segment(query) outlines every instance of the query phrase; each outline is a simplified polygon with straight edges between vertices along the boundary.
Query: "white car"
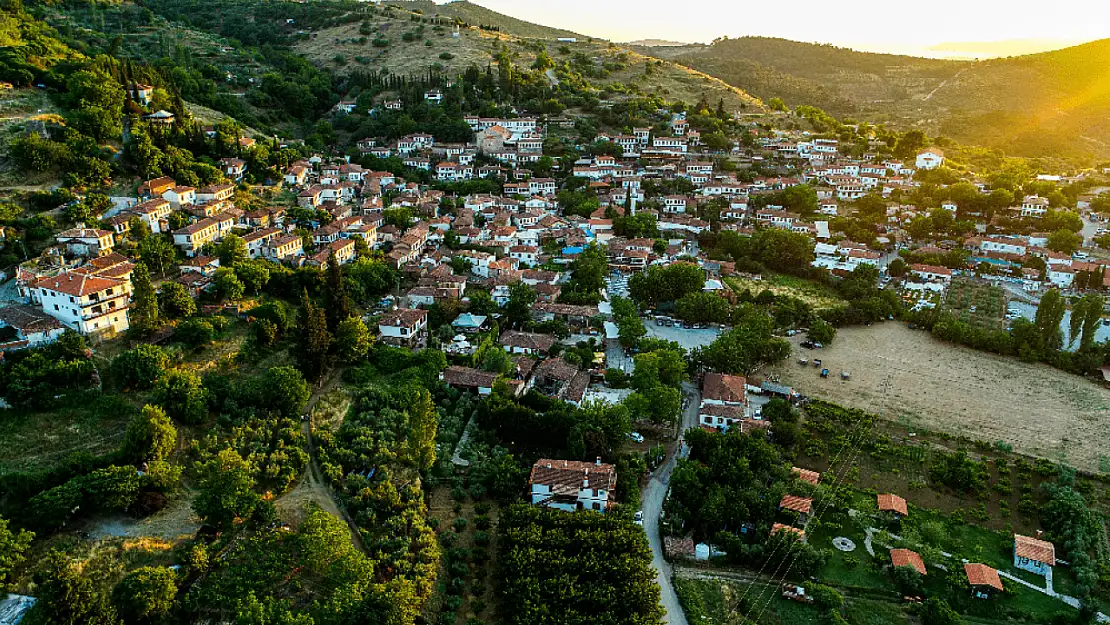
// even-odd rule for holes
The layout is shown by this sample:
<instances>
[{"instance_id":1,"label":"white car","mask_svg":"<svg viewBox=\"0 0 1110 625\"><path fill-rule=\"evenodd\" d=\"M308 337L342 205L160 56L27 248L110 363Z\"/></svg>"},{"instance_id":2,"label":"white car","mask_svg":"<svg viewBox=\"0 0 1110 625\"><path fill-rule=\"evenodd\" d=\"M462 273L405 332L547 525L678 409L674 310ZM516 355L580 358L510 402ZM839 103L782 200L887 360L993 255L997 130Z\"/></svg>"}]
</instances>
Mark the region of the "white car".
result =
<instances>
[{"instance_id":1,"label":"white car","mask_svg":"<svg viewBox=\"0 0 1110 625\"><path fill-rule=\"evenodd\" d=\"M628 436L631 441L638 443L643 443L645 439L644 439L643 435L637 432L631 432Z\"/></svg>"},{"instance_id":2,"label":"white car","mask_svg":"<svg viewBox=\"0 0 1110 625\"><path fill-rule=\"evenodd\" d=\"M634 522L636 525L643 526L643 511L641 510L634 513Z\"/></svg>"}]
</instances>

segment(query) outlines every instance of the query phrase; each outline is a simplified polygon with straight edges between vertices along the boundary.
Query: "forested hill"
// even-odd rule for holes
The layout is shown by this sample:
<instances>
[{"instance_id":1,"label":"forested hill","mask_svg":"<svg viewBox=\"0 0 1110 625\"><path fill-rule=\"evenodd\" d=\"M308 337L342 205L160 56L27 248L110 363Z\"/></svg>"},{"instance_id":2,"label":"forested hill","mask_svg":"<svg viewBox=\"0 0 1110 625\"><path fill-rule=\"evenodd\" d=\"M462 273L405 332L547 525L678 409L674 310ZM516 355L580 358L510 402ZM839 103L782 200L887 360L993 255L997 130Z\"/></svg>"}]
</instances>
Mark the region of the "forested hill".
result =
<instances>
[{"instance_id":1,"label":"forested hill","mask_svg":"<svg viewBox=\"0 0 1110 625\"><path fill-rule=\"evenodd\" d=\"M807 103L839 116L855 116L905 127L918 126L929 132L947 135L964 142L999 147L1018 154L1037 156L1053 154L1110 154L1110 70L1110 39L1051 52L978 62L940 60L861 52L845 48L758 37L719 40L712 45L649 49L651 54L662 56L717 77L766 100L777 96L791 106Z\"/></svg>"}]
</instances>

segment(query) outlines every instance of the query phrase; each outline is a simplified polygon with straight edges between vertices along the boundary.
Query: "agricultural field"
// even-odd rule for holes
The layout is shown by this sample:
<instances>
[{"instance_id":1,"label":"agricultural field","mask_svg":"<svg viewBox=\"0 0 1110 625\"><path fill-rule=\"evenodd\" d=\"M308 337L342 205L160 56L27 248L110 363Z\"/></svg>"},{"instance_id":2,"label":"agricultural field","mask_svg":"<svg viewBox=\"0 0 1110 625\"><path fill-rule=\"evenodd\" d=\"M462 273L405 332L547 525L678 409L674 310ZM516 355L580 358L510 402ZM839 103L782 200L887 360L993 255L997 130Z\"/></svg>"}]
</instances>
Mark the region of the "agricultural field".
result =
<instances>
[{"instance_id":1,"label":"agricultural field","mask_svg":"<svg viewBox=\"0 0 1110 625\"><path fill-rule=\"evenodd\" d=\"M728 277L724 278L725 283L733 290L739 293L749 289L754 296L765 290L769 290L777 296L784 295L804 301L816 311L836 308L848 304L833 289L821 284L801 278L780 274L763 274L761 281L740 277Z\"/></svg>"},{"instance_id":2,"label":"agricultural field","mask_svg":"<svg viewBox=\"0 0 1110 625\"><path fill-rule=\"evenodd\" d=\"M1110 434L1110 392L1089 380L1040 364L1031 364L942 342L923 332L915 332L899 323L883 323L872 326L841 329L834 344L818 352L801 349L797 338L792 358L771 369L770 373L805 395L872 412L909 429L919 428L991 443L1001 441L1018 452L1069 464L1082 470L1110 472L1110 455L1104 442ZM798 365L797 358L819 358L835 373L850 371L852 380L844 381L835 375L823 380L813 368Z\"/></svg>"},{"instance_id":3,"label":"agricultural field","mask_svg":"<svg viewBox=\"0 0 1110 625\"><path fill-rule=\"evenodd\" d=\"M55 408L39 411L16 409L0 411L0 475L51 469L72 454L79 453L98 455L112 451L119 446L127 426L139 408L118 397L97 397L92 394L78 393Z\"/></svg>"},{"instance_id":4,"label":"agricultural field","mask_svg":"<svg viewBox=\"0 0 1110 625\"><path fill-rule=\"evenodd\" d=\"M1002 288L993 285L979 284L967 279L958 279L953 281L948 290L941 307L941 312L950 314L963 322L974 326L992 330L1004 329L1005 325L1004 317L1007 309L1007 298Z\"/></svg>"}]
</instances>

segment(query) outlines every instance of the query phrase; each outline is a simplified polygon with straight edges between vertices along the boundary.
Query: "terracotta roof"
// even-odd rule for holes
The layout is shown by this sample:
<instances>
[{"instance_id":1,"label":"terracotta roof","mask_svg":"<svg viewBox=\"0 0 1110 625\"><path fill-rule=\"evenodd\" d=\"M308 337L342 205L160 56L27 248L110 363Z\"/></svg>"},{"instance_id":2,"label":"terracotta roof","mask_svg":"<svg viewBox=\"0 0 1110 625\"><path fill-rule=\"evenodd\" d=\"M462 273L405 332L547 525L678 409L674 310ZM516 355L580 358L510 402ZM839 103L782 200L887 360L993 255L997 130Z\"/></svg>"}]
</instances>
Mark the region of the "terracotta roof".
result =
<instances>
[{"instance_id":1,"label":"terracotta roof","mask_svg":"<svg viewBox=\"0 0 1110 625\"><path fill-rule=\"evenodd\" d=\"M779 523L774 523L771 532L772 535L781 531L791 532L795 533L801 537L805 537L805 531L801 529L791 526Z\"/></svg>"},{"instance_id":2,"label":"terracotta roof","mask_svg":"<svg viewBox=\"0 0 1110 625\"><path fill-rule=\"evenodd\" d=\"M556 338L550 335L513 331L506 331L499 339L501 345L506 346L537 350L543 352L550 351L556 342Z\"/></svg>"},{"instance_id":3,"label":"terracotta roof","mask_svg":"<svg viewBox=\"0 0 1110 625\"><path fill-rule=\"evenodd\" d=\"M894 567L911 566L922 575L926 575L927 571L924 562L919 554L913 551L905 549L890 549L891 560Z\"/></svg>"},{"instance_id":4,"label":"terracotta roof","mask_svg":"<svg viewBox=\"0 0 1110 625\"><path fill-rule=\"evenodd\" d=\"M819 483L821 473L796 467L792 467L792 473L803 481L816 485Z\"/></svg>"},{"instance_id":5,"label":"terracotta roof","mask_svg":"<svg viewBox=\"0 0 1110 625\"><path fill-rule=\"evenodd\" d=\"M812 506L812 499L808 498L791 495L784 495L780 503L780 508L808 514L811 510Z\"/></svg>"},{"instance_id":6,"label":"terracotta roof","mask_svg":"<svg viewBox=\"0 0 1110 625\"><path fill-rule=\"evenodd\" d=\"M735 376L717 373L706 373L703 383L703 399L708 399L736 403L744 403L746 396L746 378L739 376Z\"/></svg>"},{"instance_id":7,"label":"terracotta roof","mask_svg":"<svg viewBox=\"0 0 1110 625\"><path fill-rule=\"evenodd\" d=\"M427 318L428 314L428 310L416 309L399 309L386 313L379 322L379 326L407 327L411 326Z\"/></svg>"},{"instance_id":8,"label":"terracotta roof","mask_svg":"<svg viewBox=\"0 0 1110 625\"><path fill-rule=\"evenodd\" d=\"M737 406L721 404L704 404L698 410L699 415L737 419L743 418L745 414L745 409L741 406Z\"/></svg>"},{"instance_id":9,"label":"terracotta roof","mask_svg":"<svg viewBox=\"0 0 1110 625\"><path fill-rule=\"evenodd\" d=\"M996 589L1000 591L1004 590L998 572L994 569L984 564L972 563L966 563L964 567L968 580L971 586L988 586Z\"/></svg>"},{"instance_id":10,"label":"terracotta roof","mask_svg":"<svg viewBox=\"0 0 1110 625\"><path fill-rule=\"evenodd\" d=\"M579 371L577 367L560 358L555 358L542 361L536 368L536 377L564 381L571 381Z\"/></svg>"},{"instance_id":11,"label":"terracotta roof","mask_svg":"<svg viewBox=\"0 0 1110 625\"><path fill-rule=\"evenodd\" d=\"M564 460L540 459L533 466L529 480L529 484L541 484L549 486L553 494L576 495L583 488L612 491L616 482L616 471L614 465Z\"/></svg>"},{"instance_id":12,"label":"terracotta roof","mask_svg":"<svg viewBox=\"0 0 1110 625\"><path fill-rule=\"evenodd\" d=\"M1050 566L1056 566L1054 546L1052 543L1034 538L1015 534L1015 555L1021 557L1046 564Z\"/></svg>"},{"instance_id":13,"label":"terracotta roof","mask_svg":"<svg viewBox=\"0 0 1110 625\"><path fill-rule=\"evenodd\" d=\"M18 305L0 308L0 322L16 329L25 334L61 329L63 325L56 319L39 308Z\"/></svg>"},{"instance_id":14,"label":"terracotta roof","mask_svg":"<svg viewBox=\"0 0 1110 625\"><path fill-rule=\"evenodd\" d=\"M877 499L878 509L883 512L895 512L903 516L908 516L908 509L906 501L902 497L892 494L878 494Z\"/></svg>"},{"instance_id":15,"label":"terracotta roof","mask_svg":"<svg viewBox=\"0 0 1110 625\"><path fill-rule=\"evenodd\" d=\"M443 381L452 386L458 386L470 388L492 388L494 381L499 377L497 373L459 366L451 366L443 372Z\"/></svg>"},{"instance_id":16,"label":"terracotta roof","mask_svg":"<svg viewBox=\"0 0 1110 625\"><path fill-rule=\"evenodd\" d=\"M51 290L77 297L82 297L94 293L98 293L110 288L123 286L124 282L120 280L71 272L64 272L52 277L41 278L33 283L32 287Z\"/></svg>"}]
</instances>

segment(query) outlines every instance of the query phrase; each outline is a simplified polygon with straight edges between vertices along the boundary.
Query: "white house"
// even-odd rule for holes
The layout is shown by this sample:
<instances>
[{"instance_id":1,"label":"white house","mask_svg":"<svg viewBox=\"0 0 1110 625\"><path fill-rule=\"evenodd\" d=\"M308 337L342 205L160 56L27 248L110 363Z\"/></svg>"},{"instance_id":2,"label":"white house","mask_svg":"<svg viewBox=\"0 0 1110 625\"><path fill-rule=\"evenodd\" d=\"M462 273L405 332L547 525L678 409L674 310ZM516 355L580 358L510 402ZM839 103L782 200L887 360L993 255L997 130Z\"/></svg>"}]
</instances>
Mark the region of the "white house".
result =
<instances>
[{"instance_id":1,"label":"white house","mask_svg":"<svg viewBox=\"0 0 1110 625\"><path fill-rule=\"evenodd\" d=\"M420 309L398 309L387 313L379 320L379 331L383 340L387 343L397 345L411 345L419 341L420 337L428 328L428 311Z\"/></svg>"},{"instance_id":2,"label":"white house","mask_svg":"<svg viewBox=\"0 0 1110 625\"><path fill-rule=\"evenodd\" d=\"M69 253L81 256L97 256L110 253L114 245L112 232L107 230L84 228L75 228L58 233L55 238L58 244L65 245Z\"/></svg>"},{"instance_id":3,"label":"white house","mask_svg":"<svg viewBox=\"0 0 1110 625\"><path fill-rule=\"evenodd\" d=\"M1035 195L1024 197L1021 207L1020 215L1023 217L1043 217L1047 212L1050 206L1048 199Z\"/></svg>"},{"instance_id":4,"label":"white house","mask_svg":"<svg viewBox=\"0 0 1110 625\"><path fill-rule=\"evenodd\" d=\"M31 285L34 300L40 302L43 310L66 326L83 334L95 334L112 331L117 333L129 329L128 312L131 290L129 281L74 272L62 272L56 276L40 278Z\"/></svg>"},{"instance_id":5,"label":"white house","mask_svg":"<svg viewBox=\"0 0 1110 625\"><path fill-rule=\"evenodd\" d=\"M616 471L613 465L603 464L599 457L595 463L563 460L540 459L534 464L529 479L531 502L535 505L542 505L566 511L592 510L604 513L608 509L611 496L616 483Z\"/></svg>"},{"instance_id":6,"label":"white house","mask_svg":"<svg viewBox=\"0 0 1110 625\"><path fill-rule=\"evenodd\" d=\"M943 150L935 147L931 147L924 150L917 155L915 164L917 169L924 169L929 170L934 169L943 164L945 158Z\"/></svg>"}]
</instances>

